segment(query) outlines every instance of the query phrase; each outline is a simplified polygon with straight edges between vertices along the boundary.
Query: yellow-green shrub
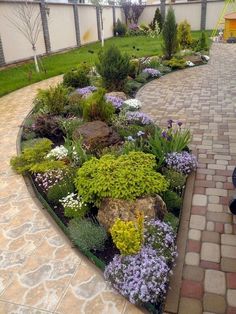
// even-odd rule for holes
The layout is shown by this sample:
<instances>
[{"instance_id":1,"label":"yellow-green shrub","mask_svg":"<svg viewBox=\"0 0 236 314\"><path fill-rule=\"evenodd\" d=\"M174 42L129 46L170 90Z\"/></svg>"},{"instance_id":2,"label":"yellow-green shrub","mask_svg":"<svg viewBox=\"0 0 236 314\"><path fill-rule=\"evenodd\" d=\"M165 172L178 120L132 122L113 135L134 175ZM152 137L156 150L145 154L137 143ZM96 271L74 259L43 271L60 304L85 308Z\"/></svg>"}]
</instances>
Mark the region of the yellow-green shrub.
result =
<instances>
[{"instance_id":1,"label":"yellow-green shrub","mask_svg":"<svg viewBox=\"0 0 236 314\"><path fill-rule=\"evenodd\" d=\"M122 255L128 255L135 254L139 252L142 246L143 240L143 215L138 215L136 221L122 221L122 220L118 218L113 225L110 231L111 233L112 239L117 248L119 249Z\"/></svg>"}]
</instances>

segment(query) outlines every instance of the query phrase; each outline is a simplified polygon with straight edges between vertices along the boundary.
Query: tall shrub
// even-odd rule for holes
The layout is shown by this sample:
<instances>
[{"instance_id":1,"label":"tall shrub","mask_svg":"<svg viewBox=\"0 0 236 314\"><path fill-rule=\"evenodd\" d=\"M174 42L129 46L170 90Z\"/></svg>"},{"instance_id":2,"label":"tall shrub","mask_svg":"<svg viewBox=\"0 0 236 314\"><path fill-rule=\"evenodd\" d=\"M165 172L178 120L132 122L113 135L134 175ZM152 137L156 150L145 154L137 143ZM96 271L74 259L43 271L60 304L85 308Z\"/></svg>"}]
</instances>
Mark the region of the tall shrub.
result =
<instances>
[{"instance_id":1,"label":"tall shrub","mask_svg":"<svg viewBox=\"0 0 236 314\"><path fill-rule=\"evenodd\" d=\"M96 65L98 71L102 78L104 87L110 90L122 90L126 81L129 71L129 58L127 54L122 54L120 50L116 46L112 45L104 50L101 50L98 56L99 61Z\"/></svg>"},{"instance_id":2,"label":"tall shrub","mask_svg":"<svg viewBox=\"0 0 236 314\"><path fill-rule=\"evenodd\" d=\"M178 41L177 40L177 26L174 11L172 7L171 6L168 10L167 16L165 21L164 24L162 33L163 35L163 51L167 59L171 59L172 55L176 52L177 48Z\"/></svg>"},{"instance_id":3,"label":"tall shrub","mask_svg":"<svg viewBox=\"0 0 236 314\"><path fill-rule=\"evenodd\" d=\"M188 48L191 44L192 43L191 28L190 24L186 21L188 20L185 20L179 24L178 27L178 37L179 43L182 48Z\"/></svg>"},{"instance_id":4,"label":"tall shrub","mask_svg":"<svg viewBox=\"0 0 236 314\"><path fill-rule=\"evenodd\" d=\"M156 26L157 23L158 26L161 33L163 26L163 19L161 14L159 8L157 8L154 15L153 20L150 24L151 25L149 25L152 30L155 30Z\"/></svg>"}]
</instances>

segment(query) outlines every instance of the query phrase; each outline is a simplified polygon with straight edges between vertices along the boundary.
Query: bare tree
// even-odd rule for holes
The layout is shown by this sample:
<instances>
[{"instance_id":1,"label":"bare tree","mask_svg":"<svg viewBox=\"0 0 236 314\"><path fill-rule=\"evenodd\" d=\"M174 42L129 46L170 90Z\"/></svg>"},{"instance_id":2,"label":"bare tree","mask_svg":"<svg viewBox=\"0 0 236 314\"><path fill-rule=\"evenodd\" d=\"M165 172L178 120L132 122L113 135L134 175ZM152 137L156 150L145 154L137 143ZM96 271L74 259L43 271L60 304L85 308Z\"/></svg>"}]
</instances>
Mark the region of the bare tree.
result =
<instances>
[{"instance_id":1,"label":"bare tree","mask_svg":"<svg viewBox=\"0 0 236 314\"><path fill-rule=\"evenodd\" d=\"M39 72L39 68L37 58L37 51L36 46L39 36L40 32L42 31L42 27L41 16L40 10L37 10L37 4L35 4L31 3L27 0L25 2L19 3L12 13L11 17L7 16L6 18L10 21L11 24L15 26L18 31L21 32L31 45L32 47L35 66L36 71Z\"/></svg>"}]
</instances>

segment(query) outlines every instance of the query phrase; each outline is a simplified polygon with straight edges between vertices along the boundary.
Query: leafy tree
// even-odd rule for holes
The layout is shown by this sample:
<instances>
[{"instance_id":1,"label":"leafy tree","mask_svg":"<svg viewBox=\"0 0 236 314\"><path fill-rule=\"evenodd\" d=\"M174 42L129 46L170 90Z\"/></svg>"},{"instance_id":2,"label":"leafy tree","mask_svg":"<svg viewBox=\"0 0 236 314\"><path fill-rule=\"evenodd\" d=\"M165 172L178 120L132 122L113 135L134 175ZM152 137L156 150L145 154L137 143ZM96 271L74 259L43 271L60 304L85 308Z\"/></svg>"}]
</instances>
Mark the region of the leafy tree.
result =
<instances>
[{"instance_id":1,"label":"leafy tree","mask_svg":"<svg viewBox=\"0 0 236 314\"><path fill-rule=\"evenodd\" d=\"M149 25L152 30L155 30L156 26L156 23L161 33L163 26L163 19L159 9L158 7L155 12L153 20L150 24L151 25Z\"/></svg>"},{"instance_id":2,"label":"leafy tree","mask_svg":"<svg viewBox=\"0 0 236 314\"><path fill-rule=\"evenodd\" d=\"M178 44L177 35L177 25L173 8L171 6L168 10L166 19L164 23L162 34L163 34L163 51L167 59L171 59L172 55L176 52Z\"/></svg>"}]
</instances>

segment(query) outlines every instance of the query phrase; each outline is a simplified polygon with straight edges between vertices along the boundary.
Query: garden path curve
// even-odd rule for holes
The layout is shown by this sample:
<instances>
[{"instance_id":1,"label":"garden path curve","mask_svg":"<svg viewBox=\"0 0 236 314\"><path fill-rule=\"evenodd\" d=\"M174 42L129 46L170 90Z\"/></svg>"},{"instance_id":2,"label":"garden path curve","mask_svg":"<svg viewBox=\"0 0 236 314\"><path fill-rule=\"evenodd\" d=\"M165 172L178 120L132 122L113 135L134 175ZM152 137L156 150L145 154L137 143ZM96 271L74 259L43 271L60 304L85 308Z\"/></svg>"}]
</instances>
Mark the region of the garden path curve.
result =
<instances>
[{"instance_id":1,"label":"garden path curve","mask_svg":"<svg viewBox=\"0 0 236 314\"><path fill-rule=\"evenodd\" d=\"M60 81L60 76L26 87L0 98L0 145L1 149L0 158L0 314L44 314L48 313L69 314L96 313L111 314L136 314L143 313L107 286L100 271L70 246L66 238L57 226L27 188L23 177L13 172L10 167L9 162L10 158L16 154L16 143L19 127L32 106L32 101L38 88L45 88Z\"/></svg>"},{"instance_id":2,"label":"garden path curve","mask_svg":"<svg viewBox=\"0 0 236 314\"><path fill-rule=\"evenodd\" d=\"M182 276L182 283L178 310L179 314L224 313L231 314L236 313L236 219L229 213L228 206L229 199L235 193L231 180L232 172L236 164L236 45L224 44L213 44L211 51L211 60L207 65L176 72L167 75L144 86L138 93L137 98L142 101L144 111L152 115L161 126L166 126L167 119L179 120L183 121L185 126L190 127L193 133L193 139L191 147L198 157L199 165L194 186L190 220L188 224L188 234L185 244L184 266Z\"/></svg>"}]
</instances>

